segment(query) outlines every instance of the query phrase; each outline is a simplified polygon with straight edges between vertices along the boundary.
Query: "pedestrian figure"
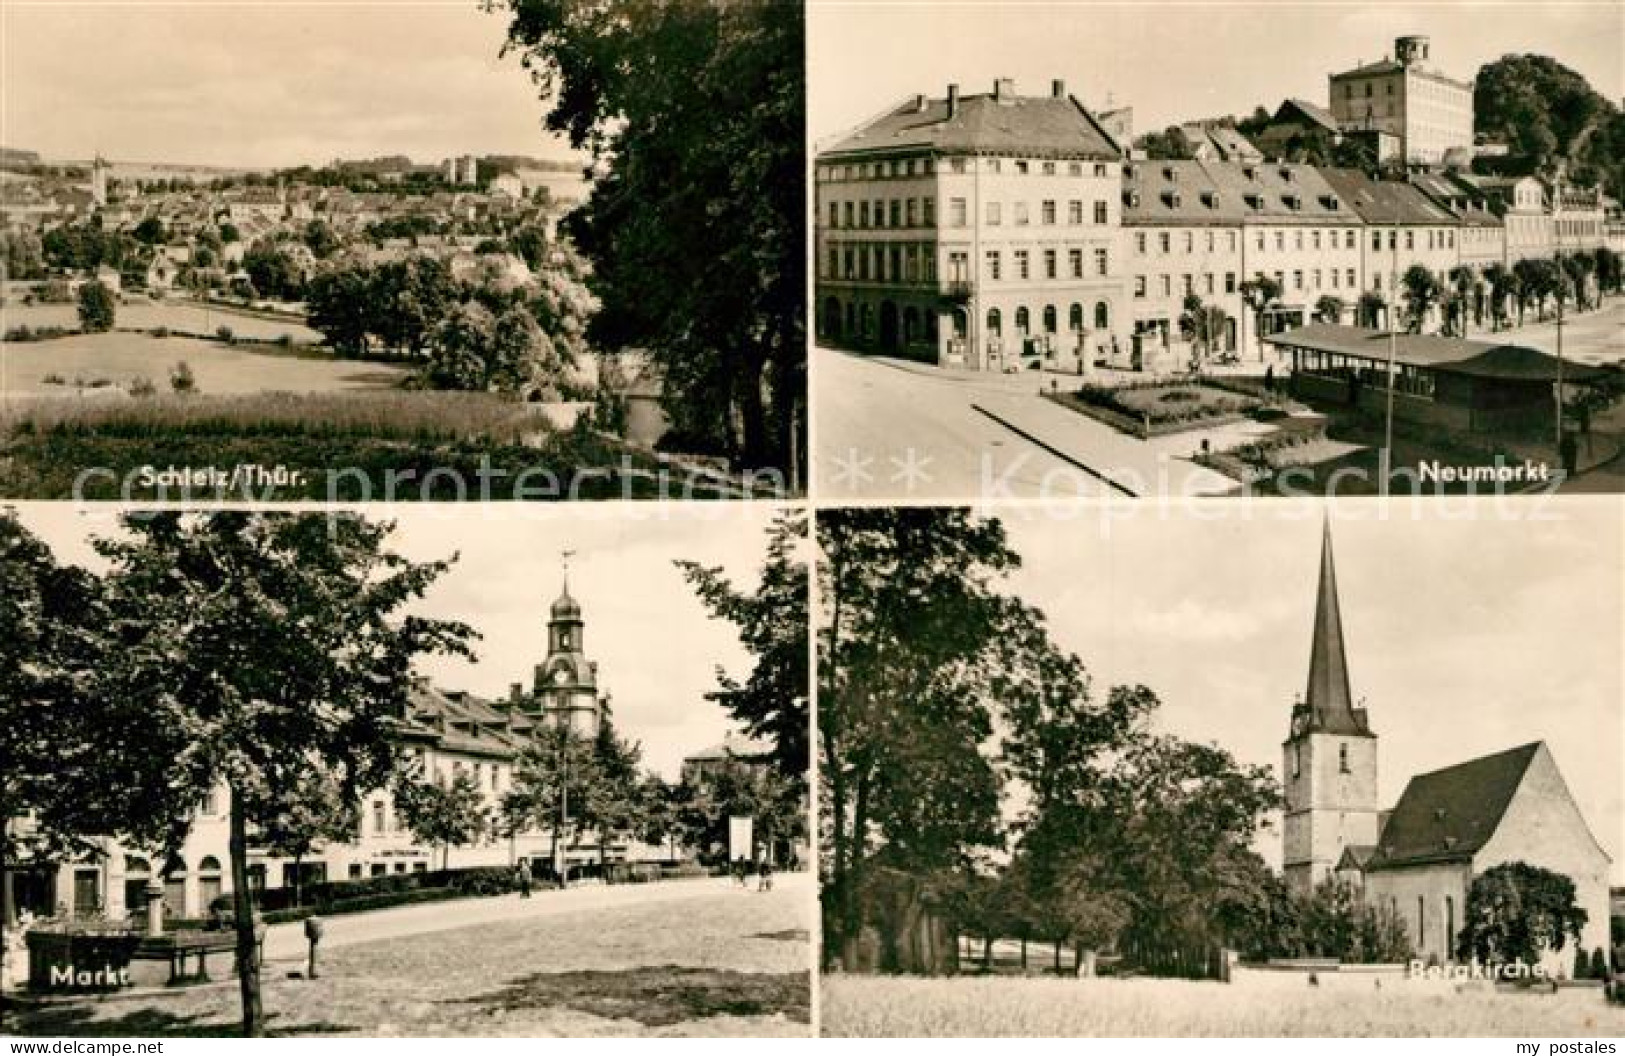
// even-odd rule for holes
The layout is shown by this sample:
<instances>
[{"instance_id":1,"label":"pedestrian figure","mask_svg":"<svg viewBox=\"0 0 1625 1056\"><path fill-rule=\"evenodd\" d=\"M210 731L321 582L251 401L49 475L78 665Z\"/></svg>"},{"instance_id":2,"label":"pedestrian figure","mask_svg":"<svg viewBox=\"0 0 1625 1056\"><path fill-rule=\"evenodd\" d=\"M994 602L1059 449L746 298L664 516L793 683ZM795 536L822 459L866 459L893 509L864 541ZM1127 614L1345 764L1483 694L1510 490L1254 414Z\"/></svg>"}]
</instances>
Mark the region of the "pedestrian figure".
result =
<instances>
[{"instance_id":1,"label":"pedestrian figure","mask_svg":"<svg viewBox=\"0 0 1625 1056\"><path fill-rule=\"evenodd\" d=\"M1565 431L1559 445L1560 455L1566 477L1572 478L1576 475L1578 446L1572 433Z\"/></svg>"},{"instance_id":2,"label":"pedestrian figure","mask_svg":"<svg viewBox=\"0 0 1625 1056\"><path fill-rule=\"evenodd\" d=\"M1275 381L1273 363L1267 367L1264 379L1265 390L1273 393L1275 390Z\"/></svg>"},{"instance_id":3,"label":"pedestrian figure","mask_svg":"<svg viewBox=\"0 0 1625 1056\"><path fill-rule=\"evenodd\" d=\"M526 899L531 898L532 874L528 860L521 860L517 866L517 882L521 898Z\"/></svg>"},{"instance_id":4,"label":"pedestrian figure","mask_svg":"<svg viewBox=\"0 0 1625 1056\"><path fill-rule=\"evenodd\" d=\"M307 968L307 978L313 980L318 978L317 959L317 948L324 931L323 923L319 917L312 915L304 920L304 932L309 944Z\"/></svg>"},{"instance_id":5,"label":"pedestrian figure","mask_svg":"<svg viewBox=\"0 0 1625 1056\"><path fill-rule=\"evenodd\" d=\"M742 856L738 856L733 863L733 871L736 884L741 887L746 886L749 867L747 859Z\"/></svg>"},{"instance_id":6,"label":"pedestrian figure","mask_svg":"<svg viewBox=\"0 0 1625 1056\"><path fill-rule=\"evenodd\" d=\"M764 856L758 864L758 891L763 892L772 890L773 871L771 862Z\"/></svg>"}]
</instances>

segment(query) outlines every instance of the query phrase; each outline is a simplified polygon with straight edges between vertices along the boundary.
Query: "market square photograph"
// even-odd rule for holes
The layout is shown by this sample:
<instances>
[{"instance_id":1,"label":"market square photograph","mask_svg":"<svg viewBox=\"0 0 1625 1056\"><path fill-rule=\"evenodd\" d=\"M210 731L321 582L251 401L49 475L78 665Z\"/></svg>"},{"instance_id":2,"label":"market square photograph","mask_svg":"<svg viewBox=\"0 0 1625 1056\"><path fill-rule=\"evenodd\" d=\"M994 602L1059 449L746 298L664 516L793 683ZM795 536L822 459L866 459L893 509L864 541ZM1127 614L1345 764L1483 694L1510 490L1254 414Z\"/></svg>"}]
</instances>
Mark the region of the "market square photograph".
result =
<instances>
[{"instance_id":1,"label":"market square photograph","mask_svg":"<svg viewBox=\"0 0 1625 1056\"><path fill-rule=\"evenodd\" d=\"M29 1036L808 1036L812 1026L805 516L766 504L696 507L653 522L616 516L492 517L420 504L322 512L86 512L62 503L0 510L0 719L4 1033Z\"/></svg>"},{"instance_id":2,"label":"market square photograph","mask_svg":"<svg viewBox=\"0 0 1625 1056\"><path fill-rule=\"evenodd\" d=\"M1015 498L1625 492L1625 300L1621 296L1625 185L1625 14L1618 5L1334 4L955 4L922 21L915 6L809 5L809 132L814 145L814 385L818 495L826 500L963 501Z\"/></svg>"}]
</instances>

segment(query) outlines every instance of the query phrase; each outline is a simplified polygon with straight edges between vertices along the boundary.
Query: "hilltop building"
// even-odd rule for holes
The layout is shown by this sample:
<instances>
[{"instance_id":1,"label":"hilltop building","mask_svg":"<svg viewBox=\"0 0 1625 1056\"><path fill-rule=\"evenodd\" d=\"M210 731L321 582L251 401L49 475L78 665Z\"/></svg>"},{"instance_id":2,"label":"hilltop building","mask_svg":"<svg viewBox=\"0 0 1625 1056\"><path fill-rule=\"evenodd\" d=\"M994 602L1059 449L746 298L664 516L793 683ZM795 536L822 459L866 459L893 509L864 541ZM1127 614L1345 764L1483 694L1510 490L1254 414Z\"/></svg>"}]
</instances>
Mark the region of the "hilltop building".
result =
<instances>
[{"instance_id":1,"label":"hilltop building","mask_svg":"<svg viewBox=\"0 0 1625 1056\"><path fill-rule=\"evenodd\" d=\"M1391 809L1379 809L1377 739L1366 708L1352 696L1328 522L1324 532L1307 691L1292 709L1288 739L1283 743L1283 783L1286 800L1282 866L1289 885L1306 891L1334 874L1360 888L1367 903L1388 907L1403 924L1418 958L1444 964L1456 961L1455 943L1473 877L1501 863L1522 862L1564 875L1574 882L1578 904L1589 915L1580 940L1586 951L1608 947L1608 857L1590 831L1546 743L1534 742L1415 776ZM1549 951L1541 958L1549 971L1567 973L1571 961Z\"/></svg>"},{"instance_id":2,"label":"hilltop building","mask_svg":"<svg viewBox=\"0 0 1625 1056\"><path fill-rule=\"evenodd\" d=\"M1430 38L1416 35L1396 38L1393 56L1329 75L1329 108L1340 130L1376 129L1398 138L1400 154L1408 163L1439 164L1453 147L1471 150L1473 143L1473 88L1470 82L1460 81L1425 65L1429 58Z\"/></svg>"}]
</instances>

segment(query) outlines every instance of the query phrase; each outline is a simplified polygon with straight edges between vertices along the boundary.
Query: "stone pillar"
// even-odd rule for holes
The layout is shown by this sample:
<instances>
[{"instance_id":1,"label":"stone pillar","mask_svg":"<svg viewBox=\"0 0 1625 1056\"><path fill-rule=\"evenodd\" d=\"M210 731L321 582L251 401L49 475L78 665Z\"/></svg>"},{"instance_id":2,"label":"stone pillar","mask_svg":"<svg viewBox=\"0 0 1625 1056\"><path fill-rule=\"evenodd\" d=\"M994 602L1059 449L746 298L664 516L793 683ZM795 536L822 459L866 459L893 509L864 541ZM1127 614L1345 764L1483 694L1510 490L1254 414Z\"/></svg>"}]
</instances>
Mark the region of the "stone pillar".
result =
<instances>
[{"instance_id":1,"label":"stone pillar","mask_svg":"<svg viewBox=\"0 0 1625 1056\"><path fill-rule=\"evenodd\" d=\"M146 907L145 928L146 935L155 937L161 935L163 930L163 907L164 887L155 872L145 888Z\"/></svg>"}]
</instances>

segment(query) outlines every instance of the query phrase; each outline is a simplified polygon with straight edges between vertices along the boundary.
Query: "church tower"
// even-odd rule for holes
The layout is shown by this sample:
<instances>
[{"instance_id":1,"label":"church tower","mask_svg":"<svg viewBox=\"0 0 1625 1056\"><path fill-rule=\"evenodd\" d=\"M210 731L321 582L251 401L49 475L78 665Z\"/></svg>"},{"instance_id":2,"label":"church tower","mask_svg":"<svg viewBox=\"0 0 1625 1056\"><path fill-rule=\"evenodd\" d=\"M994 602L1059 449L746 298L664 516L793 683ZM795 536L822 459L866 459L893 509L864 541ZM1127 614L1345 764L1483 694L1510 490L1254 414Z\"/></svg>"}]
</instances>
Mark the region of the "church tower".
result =
<instances>
[{"instance_id":1,"label":"church tower","mask_svg":"<svg viewBox=\"0 0 1625 1056\"><path fill-rule=\"evenodd\" d=\"M1371 847L1377 843L1379 820L1377 801L1377 739L1369 727L1366 708L1353 706L1337 591L1329 519L1324 530L1307 690L1292 709L1289 736L1284 743L1283 786L1285 793L1284 846L1283 864L1286 880L1294 889L1308 890L1334 870L1346 847Z\"/></svg>"},{"instance_id":2,"label":"church tower","mask_svg":"<svg viewBox=\"0 0 1625 1056\"><path fill-rule=\"evenodd\" d=\"M566 725L583 736L591 738L597 735L604 704L598 693L596 682L597 665L586 658L583 645L584 625L581 607L570 593L566 576L561 595L552 603L548 625L548 652L545 660L535 667L532 700L542 719L551 725Z\"/></svg>"}]
</instances>

